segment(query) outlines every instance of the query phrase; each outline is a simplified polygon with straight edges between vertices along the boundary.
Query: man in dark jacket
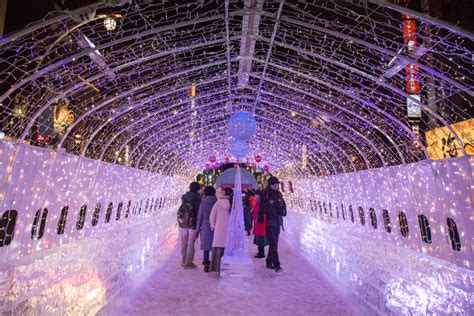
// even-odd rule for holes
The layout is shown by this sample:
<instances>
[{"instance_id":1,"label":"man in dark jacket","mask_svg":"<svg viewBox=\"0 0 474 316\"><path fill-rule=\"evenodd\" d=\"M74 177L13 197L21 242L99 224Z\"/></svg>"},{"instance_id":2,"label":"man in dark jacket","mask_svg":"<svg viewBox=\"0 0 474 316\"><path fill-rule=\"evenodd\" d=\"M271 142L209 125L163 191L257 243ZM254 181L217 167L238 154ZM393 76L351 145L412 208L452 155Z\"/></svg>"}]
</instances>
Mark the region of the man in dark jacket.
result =
<instances>
[{"instance_id":1,"label":"man in dark jacket","mask_svg":"<svg viewBox=\"0 0 474 316\"><path fill-rule=\"evenodd\" d=\"M188 203L192 205L193 214L192 215L192 226L187 228L179 228L180 233L182 261L181 265L186 269L190 269L198 267L193 263L195 251L194 247L197 236L196 226L199 207L201 200L198 194L200 187L199 183L195 182L192 182L189 187L189 191L182 196L182 203Z\"/></svg>"},{"instance_id":2,"label":"man in dark jacket","mask_svg":"<svg viewBox=\"0 0 474 316\"><path fill-rule=\"evenodd\" d=\"M266 234L269 244L269 249L266 261L267 268L275 269L276 273L282 271L280 264L278 253L278 242L280 231L280 227L283 226L283 216L286 216L286 204L281 193L278 191L279 185L279 180L275 177L271 176L269 180L267 189L261 194L261 204L258 216L258 220L261 224L263 222L264 214L266 214Z\"/></svg>"}]
</instances>

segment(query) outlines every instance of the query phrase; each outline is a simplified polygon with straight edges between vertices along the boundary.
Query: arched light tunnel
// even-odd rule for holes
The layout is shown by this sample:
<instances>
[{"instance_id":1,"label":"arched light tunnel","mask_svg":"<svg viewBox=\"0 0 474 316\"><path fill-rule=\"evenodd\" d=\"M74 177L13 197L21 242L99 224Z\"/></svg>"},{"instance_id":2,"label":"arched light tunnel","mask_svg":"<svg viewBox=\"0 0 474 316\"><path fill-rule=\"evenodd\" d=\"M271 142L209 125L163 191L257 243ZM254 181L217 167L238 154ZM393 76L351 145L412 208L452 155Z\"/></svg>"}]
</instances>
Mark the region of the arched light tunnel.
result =
<instances>
[{"instance_id":1,"label":"arched light tunnel","mask_svg":"<svg viewBox=\"0 0 474 316\"><path fill-rule=\"evenodd\" d=\"M474 272L474 213L472 204L473 96L472 56L474 35L469 29L429 15L436 2L374 0L360 1L327 0L323 1L270 0L216 1L108 1L85 1L86 6L50 12L45 18L3 36L0 45L0 216L0 312L7 314L119 314L117 302L134 297L157 275L168 273L168 279L155 279L169 287L184 272L171 268L178 239L176 212L190 182L203 172L210 156L222 164L227 159L235 161L230 152L229 117L237 111L249 111L257 121L257 131L249 141L249 154L240 161L258 171L265 165L271 175L279 177L288 209L282 240L282 261L307 267L267 282L270 272L256 269L253 293L296 280L304 281L300 288L290 286L290 291L318 290L315 286L322 283L331 295L314 294L300 305L289 301L283 309L275 302L274 314L318 314L317 305L339 305L330 299L340 299L340 309L321 309L320 314L473 314ZM169 309L165 299L151 314L191 313L187 310ZM218 280L210 279L211 292L218 289ZM262 156L262 163L255 165L255 155ZM129 306L129 312L145 313ZM248 312L257 314L249 302Z\"/></svg>"}]
</instances>

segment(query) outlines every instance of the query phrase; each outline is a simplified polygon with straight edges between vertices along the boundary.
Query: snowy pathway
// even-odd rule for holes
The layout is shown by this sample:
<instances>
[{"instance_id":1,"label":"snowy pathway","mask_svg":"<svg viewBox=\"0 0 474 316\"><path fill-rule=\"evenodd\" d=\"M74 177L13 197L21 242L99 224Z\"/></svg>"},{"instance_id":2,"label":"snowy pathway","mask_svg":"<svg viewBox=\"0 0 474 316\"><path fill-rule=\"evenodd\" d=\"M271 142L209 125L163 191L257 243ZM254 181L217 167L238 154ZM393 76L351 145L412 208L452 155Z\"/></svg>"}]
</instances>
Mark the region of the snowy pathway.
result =
<instances>
[{"instance_id":1,"label":"snowy pathway","mask_svg":"<svg viewBox=\"0 0 474 316\"><path fill-rule=\"evenodd\" d=\"M202 251L197 252L195 262L200 268L188 270L183 269L180 265L179 251L175 251L172 257L157 271L137 289L121 302L115 302L114 306L108 306L99 315L279 315L360 315L322 276L319 272L313 269L307 261L294 250L290 248L283 238L280 242L280 257L282 262L283 272L277 273L265 267L265 259L254 259L254 278L248 288L235 290L223 286L216 275L209 274L202 272ZM253 245L250 249L252 258L256 249Z\"/></svg>"}]
</instances>

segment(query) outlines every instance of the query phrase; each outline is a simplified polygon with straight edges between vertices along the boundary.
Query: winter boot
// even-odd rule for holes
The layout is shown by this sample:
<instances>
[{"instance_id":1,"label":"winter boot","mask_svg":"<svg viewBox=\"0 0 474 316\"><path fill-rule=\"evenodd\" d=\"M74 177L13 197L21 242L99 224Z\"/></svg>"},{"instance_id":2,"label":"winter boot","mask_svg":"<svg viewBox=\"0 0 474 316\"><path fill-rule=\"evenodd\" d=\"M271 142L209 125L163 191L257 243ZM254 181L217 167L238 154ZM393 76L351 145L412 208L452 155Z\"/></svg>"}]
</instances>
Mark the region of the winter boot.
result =
<instances>
[{"instance_id":1,"label":"winter boot","mask_svg":"<svg viewBox=\"0 0 474 316\"><path fill-rule=\"evenodd\" d=\"M208 273L210 269L210 265L209 264L205 264L203 270L203 271L207 273L207 271Z\"/></svg>"}]
</instances>

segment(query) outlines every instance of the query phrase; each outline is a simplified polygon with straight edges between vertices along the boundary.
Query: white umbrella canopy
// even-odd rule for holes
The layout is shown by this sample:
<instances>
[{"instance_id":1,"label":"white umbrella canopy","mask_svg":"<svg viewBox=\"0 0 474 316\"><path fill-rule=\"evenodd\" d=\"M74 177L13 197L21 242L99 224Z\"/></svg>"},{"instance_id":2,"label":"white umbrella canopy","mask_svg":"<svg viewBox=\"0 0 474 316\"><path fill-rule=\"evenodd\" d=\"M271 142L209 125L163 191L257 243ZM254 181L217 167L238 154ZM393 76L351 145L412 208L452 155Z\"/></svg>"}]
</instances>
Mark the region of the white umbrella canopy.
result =
<instances>
[{"instance_id":1,"label":"white umbrella canopy","mask_svg":"<svg viewBox=\"0 0 474 316\"><path fill-rule=\"evenodd\" d=\"M236 172L237 169L233 168L229 168L222 173L216 180L216 187L218 188L230 186L234 186L235 182ZM254 176L250 172L246 170L241 168L241 182L242 188L248 188L250 187L258 190L259 186Z\"/></svg>"}]
</instances>

